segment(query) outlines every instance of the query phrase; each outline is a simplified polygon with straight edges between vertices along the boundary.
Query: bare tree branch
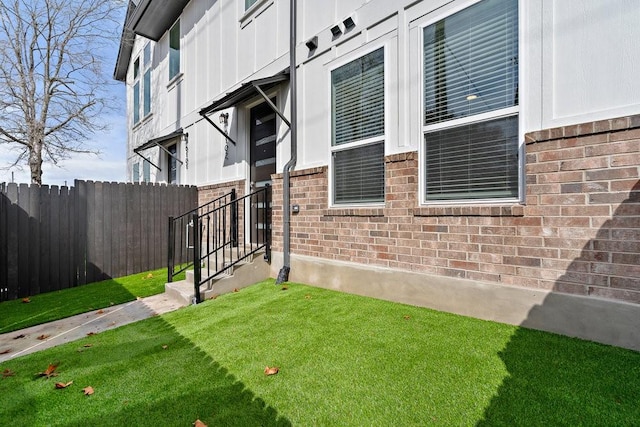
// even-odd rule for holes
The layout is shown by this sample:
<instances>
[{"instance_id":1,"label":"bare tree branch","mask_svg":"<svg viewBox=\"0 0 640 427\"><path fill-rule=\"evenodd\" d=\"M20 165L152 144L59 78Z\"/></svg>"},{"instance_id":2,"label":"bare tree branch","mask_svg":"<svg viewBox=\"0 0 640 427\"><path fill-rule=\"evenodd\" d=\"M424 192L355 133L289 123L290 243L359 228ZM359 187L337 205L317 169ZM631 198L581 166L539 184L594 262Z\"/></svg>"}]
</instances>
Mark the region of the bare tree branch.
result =
<instances>
[{"instance_id":1,"label":"bare tree branch","mask_svg":"<svg viewBox=\"0 0 640 427\"><path fill-rule=\"evenodd\" d=\"M105 27L117 28L124 5L122 0L3 0L0 4L0 144L19 147L13 167L26 163L30 166L32 183L42 184L42 162L57 163L75 153L93 153L88 141L95 132L105 129L105 122L102 118L110 107L108 89L113 83L107 70L99 67L105 54L117 46L117 32L105 33Z\"/></svg>"}]
</instances>

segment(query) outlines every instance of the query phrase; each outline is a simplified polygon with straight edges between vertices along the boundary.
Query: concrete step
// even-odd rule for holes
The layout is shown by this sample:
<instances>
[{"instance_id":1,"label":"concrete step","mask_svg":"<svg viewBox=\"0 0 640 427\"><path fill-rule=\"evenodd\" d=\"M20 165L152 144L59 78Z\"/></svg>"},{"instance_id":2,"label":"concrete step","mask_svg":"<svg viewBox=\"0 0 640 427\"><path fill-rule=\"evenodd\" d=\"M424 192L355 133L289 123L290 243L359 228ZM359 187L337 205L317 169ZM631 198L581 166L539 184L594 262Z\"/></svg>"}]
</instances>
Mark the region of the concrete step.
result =
<instances>
[{"instance_id":1,"label":"concrete step","mask_svg":"<svg viewBox=\"0 0 640 427\"><path fill-rule=\"evenodd\" d=\"M243 288L268 278L270 274L270 265L263 259L264 252L259 252L232 267L233 274L222 274L206 283L200 286L200 295L202 300ZM195 299L195 291L193 281L193 270L186 271L186 279L165 284L165 294L171 298L183 304L189 305L194 303ZM208 275L207 271L203 270L202 276Z\"/></svg>"}]
</instances>

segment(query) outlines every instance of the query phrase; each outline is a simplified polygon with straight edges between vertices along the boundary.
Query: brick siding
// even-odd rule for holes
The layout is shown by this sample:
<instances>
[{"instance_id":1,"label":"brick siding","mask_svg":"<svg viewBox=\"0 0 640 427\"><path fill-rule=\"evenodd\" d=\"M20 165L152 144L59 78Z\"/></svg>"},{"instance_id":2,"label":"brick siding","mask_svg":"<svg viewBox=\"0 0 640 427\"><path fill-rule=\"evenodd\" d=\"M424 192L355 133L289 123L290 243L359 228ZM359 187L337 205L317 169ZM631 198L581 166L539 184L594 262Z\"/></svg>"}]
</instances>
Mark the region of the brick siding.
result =
<instances>
[{"instance_id":1,"label":"brick siding","mask_svg":"<svg viewBox=\"0 0 640 427\"><path fill-rule=\"evenodd\" d=\"M418 206L418 154L414 152L386 156L385 206L377 208L333 209L328 207L328 167L322 167L293 172L291 176L291 203L300 205L300 213L291 215L291 253L382 266L412 271L534 288L552 289L560 292L608 298L640 304L640 115L533 132L526 135L526 204L439 206ZM274 175L273 245L275 251L282 251L282 174Z\"/></svg>"}]
</instances>

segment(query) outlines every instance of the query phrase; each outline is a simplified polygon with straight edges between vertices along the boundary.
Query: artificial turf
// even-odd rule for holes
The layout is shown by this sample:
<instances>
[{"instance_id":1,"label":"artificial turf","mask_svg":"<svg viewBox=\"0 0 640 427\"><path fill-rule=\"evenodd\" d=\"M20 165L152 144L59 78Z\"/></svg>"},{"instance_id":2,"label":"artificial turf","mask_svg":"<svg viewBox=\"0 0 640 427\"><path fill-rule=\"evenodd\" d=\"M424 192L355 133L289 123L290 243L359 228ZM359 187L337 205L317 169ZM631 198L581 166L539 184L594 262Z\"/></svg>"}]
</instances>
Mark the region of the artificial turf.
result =
<instances>
[{"instance_id":1,"label":"artificial turf","mask_svg":"<svg viewBox=\"0 0 640 427\"><path fill-rule=\"evenodd\" d=\"M640 353L522 328L290 283L286 291L268 281L203 303L0 364L0 372L8 369L16 374L0 379L0 420L11 420L13 425L87 425L188 426L198 418L209 425L395 425L640 425ZM48 380L34 375L57 361L59 376ZM281 368L277 375L265 376L265 366ZM74 382L65 389L56 390L55 382ZM85 397L81 388L92 386L96 393Z\"/></svg>"},{"instance_id":2,"label":"artificial turf","mask_svg":"<svg viewBox=\"0 0 640 427\"><path fill-rule=\"evenodd\" d=\"M167 272L166 268L103 281L68 289L36 295L28 298L29 303L25 303L22 299L0 303L0 334L9 332L102 308L135 300L138 297L144 297L164 292L164 285L167 280ZM177 277L177 281L184 277Z\"/></svg>"}]
</instances>

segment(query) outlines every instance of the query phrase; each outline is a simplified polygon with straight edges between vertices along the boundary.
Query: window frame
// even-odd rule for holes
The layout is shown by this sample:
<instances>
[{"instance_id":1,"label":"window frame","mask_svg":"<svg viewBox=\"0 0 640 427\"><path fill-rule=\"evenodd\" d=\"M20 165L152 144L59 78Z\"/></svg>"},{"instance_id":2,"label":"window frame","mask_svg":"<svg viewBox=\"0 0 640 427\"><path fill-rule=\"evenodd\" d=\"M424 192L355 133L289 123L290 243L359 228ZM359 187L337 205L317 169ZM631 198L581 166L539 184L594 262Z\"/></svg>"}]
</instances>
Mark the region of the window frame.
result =
<instances>
[{"instance_id":1,"label":"window frame","mask_svg":"<svg viewBox=\"0 0 640 427\"><path fill-rule=\"evenodd\" d=\"M418 122L420 127L418 152L419 158L419 205L457 205L480 204L505 204L524 203L525 187L524 161L525 155L525 148L523 130L523 119L522 108L523 88L521 84L524 64L523 56L522 17L522 5L520 0L516 0L518 4L518 64L517 68L518 82L518 105L480 113L446 121L425 125L425 84L424 63L425 59L424 38L424 32L425 28L477 4L485 0L474 0L461 3L420 23L417 27L419 32L418 39L419 61L417 61L418 73L419 102L420 102ZM518 158L517 162L518 192L517 197L464 199L436 200L427 200L426 193L426 143L425 138L426 134L442 130L454 129L468 124L485 122L513 116L517 116L518 126L518 137L517 146Z\"/></svg>"},{"instance_id":2,"label":"window frame","mask_svg":"<svg viewBox=\"0 0 640 427\"><path fill-rule=\"evenodd\" d=\"M140 114L141 107L140 102L140 88L141 84L140 71L140 55L134 60L133 67L133 80L132 91L133 107L132 105L133 115L132 119L133 121L133 126L135 126L140 122L142 118Z\"/></svg>"},{"instance_id":3,"label":"window frame","mask_svg":"<svg viewBox=\"0 0 640 427\"><path fill-rule=\"evenodd\" d=\"M180 181L180 164L177 158L179 154L179 143L180 142L176 141L170 144L165 147L167 151L165 154L167 161L167 172L166 181L168 185L179 185ZM171 177L173 171L175 171L175 182L172 182ZM172 148L175 148L175 152L172 151ZM176 157L171 156L172 153Z\"/></svg>"},{"instance_id":4,"label":"window frame","mask_svg":"<svg viewBox=\"0 0 640 427\"><path fill-rule=\"evenodd\" d=\"M182 67L181 64L181 30L180 19L179 17L171 27L168 33L168 70L169 82L171 82L178 78L181 74ZM177 27L177 48L172 48L172 34ZM172 65L177 62L177 69L175 71ZM177 61L174 58L173 62L172 60L177 54Z\"/></svg>"},{"instance_id":5,"label":"window frame","mask_svg":"<svg viewBox=\"0 0 640 427\"><path fill-rule=\"evenodd\" d=\"M389 76L389 59L390 55L388 41L368 46L364 49L355 51L342 57L328 68L328 105L329 117L328 126L329 144L328 163L329 167L328 180L329 208L363 208L384 206L386 197L386 167L385 158L387 150L387 142L390 133L389 104L390 87ZM383 52L383 66L384 74L383 78L384 90L383 113L384 121L383 134L334 146L334 117L332 89L332 72L381 49ZM336 202L335 183L334 153L370 146L381 143L383 147L383 156L382 160L383 170L383 197L381 201L369 202Z\"/></svg>"},{"instance_id":6,"label":"window frame","mask_svg":"<svg viewBox=\"0 0 640 427\"><path fill-rule=\"evenodd\" d=\"M152 69L152 51L151 42L147 42L143 48L142 75L142 89L141 93L142 101L142 120L151 114L152 110L152 77L151 73ZM148 53L148 59L147 56L147 51Z\"/></svg>"}]
</instances>

